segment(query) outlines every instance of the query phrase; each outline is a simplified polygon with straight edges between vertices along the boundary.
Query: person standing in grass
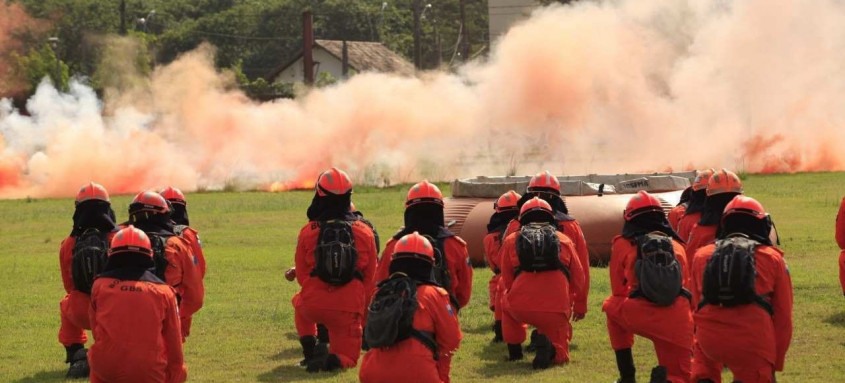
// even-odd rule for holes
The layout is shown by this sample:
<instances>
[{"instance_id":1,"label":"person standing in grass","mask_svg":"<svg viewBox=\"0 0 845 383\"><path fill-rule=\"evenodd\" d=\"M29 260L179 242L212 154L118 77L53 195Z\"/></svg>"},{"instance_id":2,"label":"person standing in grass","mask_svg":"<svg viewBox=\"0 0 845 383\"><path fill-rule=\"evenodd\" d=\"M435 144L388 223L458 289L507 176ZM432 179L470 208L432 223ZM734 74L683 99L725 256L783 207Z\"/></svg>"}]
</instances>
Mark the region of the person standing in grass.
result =
<instances>
[{"instance_id":1,"label":"person standing in grass","mask_svg":"<svg viewBox=\"0 0 845 383\"><path fill-rule=\"evenodd\" d=\"M692 314L690 309L689 274L683 243L670 225L658 199L643 190L636 195L630 199L623 214L625 222L621 233L612 240L611 257L609 266L611 294L603 303L603 310L607 316L607 328L620 376L616 383L636 383L635 368L632 351L635 334L644 337L653 342L659 365L652 370L650 383L688 383L690 377L693 330Z\"/></svg>"},{"instance_id":2,"label":"person standing in grass","mask_svg":"<svg viewBox=\"0 0 845 383\"><path fill-rule=\"evenodd\" d=\"M306 369L310 372L327 371L354 367L357 363L361 350L363 317L369 293L373 291L377 257L375 241L372 230L350 211L352 182L346 173L336 168L332 168L319 175L314 196L307 212L309 222L300 230L297 242L294 273L301 290L294 296L295 322L305 358ZM328 350L316 349L317 323L325 325L330 339Z\"/></svg>"},{"instance_id":3,"label":"person standing in grass","mask_svg":"<svg viewBox=\"0 0 845 383\"><path fill-rule=\"evenodd\" d=\"M783 252L773 245L769 237L771 223L762 205L751 197L737 196L725 208L721 223L721 230L716 242L703 247L695 254L692 270L692 292L697 309L694 315L696 329L692 381L698 383L721 383L722 367L727 366L733 374L734 381L746 383L774 383L776 371L784 371L785 357L792 338L793 288Z\"/></svg>"},{"instance_id":4,"label":"person standing in grass","mask_svg":"<svg viewBox=\"0 0 845 383\"><path fill-rule=\"evenodd\" d=\"M839 247L841 249L839 259L839 277L843 295L845 295L845 198L843 198L837 215L835 237Z\"/></svg>"},{"instance_id":5,"label":"person standing in grass","mask_svg":"<svg viewBox=\"0 0 845 383\"><path fill-rule=\"evenodd\" d=\"M721 218L725 207L734 197L743 194L742 183L738 176L734 173L725 169L713 173L708 182L706 190L707 195L700 219L693 227L686 242L686 253L691 255L695 254L698 249L714 242L719 231Z\"/></svg>"},{"instance_id":6,"label":"person standing in grass","mask_svg":"<svg viewBox=\"0 0 845 383\"><path fill-rule=\"evenodd\" d=\"M458 347L462 338L459 322L447 291L432 280L432 269L434 262L434 248L426 238L415 232L402 237L394 244L389 278L380 282L369 309L368 324L365 336L372 347L364 356L359 374L360 381L364 383L381 383L404 382L433 383L449 382L448 367L440 362L449 358ZM446 373L446 379L441 378Z\"/></svg>"},{"instance_id":7,"label":"person standing in grass","mask_svg":"<svg viewBox=\"0 0 845 383\"><path fill-rule=\"evenodd\" d=\"M154 267L152 246L149 237L141 230L129 226L117 232L112 240L105 269L96 280L92 289L89 318L92 328L94 343L89 354L91 370L90 381L96 383L142 382L147 383L180 383L186 381L187 373L183 357L181 327L175 290L150 271Z\"/></svg>"},{"instance_id":8,"label":"person standing in grass","mask_svg":"<svg viewBox=\"0 0 845 383\"><path fill-rule=\"evenodd\" d=\"M104 269L110 240L117 230L117 226L107 190L101 185L91 182L78 191L75 201L75 211L73 215L73 226L70 234L61 244L59 255L61 275L66 294L60 303L61 323L58 335L59 341L66 349L66 362L70 365L66 377L73 379L89 377L89 366L84 346L87 340L86 329L91 330L88 314L91 289L95 277Z\"/></svg>"},{"instance_id":9,"label":"person standing in grass","mask_svg":"<svg viewBox=\"0 0 845 383\"><path fill-rule=\"evenodd\" d=\"M691 187L691 193L689 197L689 201L683 215L678 223L676 230L680 238L684 241L688 241L690 232L697 222L701 219L702 211L704 208L707 195L706 191L709 180L715 171L712 168L698 171ZM693 253L688 253L688 259L692 257ZM686 260L691 263L692 259Z\"/></svg>"},{"instance_id":10,"label":"person standing in grass","mask_svg":"<svg viewBox=\"0 0 845 383\"><path fill-rule=\"evenodd\" d=\"M503 325L503 337L509 348L510 360L519 359L513 357L514 350L519 350L526 336L522 322L537 327L536 355L532 363L533 369L544 369L556 364L566 363L570 360L569 345L571 334L572 301L583 292L585 285L585 274L572 241L557 229L555 217L551 207L546 201L536 197L524 203L519 213L520 230L506 237L502 245L501 259L502 283L506 292L502 299L504 312Z\"/></svg>"},{"instance_id":11,"label":"person standing in grass","mask_svg":"<svg viewBox=\"0 0 845 383\"><path fill-rule=\"evenodd\" d=\"M489 302L488 306L494 313L494 335L493 342L503 342L502 327L502 309L500 299L504 289L500 287L501 273L501 261L499 255L505 231L509 222L518 216L519 210L517 203L521 196L512 190L500 196L494 204L494 212L487 226L488 234L484 237L483 244L487 265L493 270L493 275L488 283Z\"/></svg>"}]
</instances>

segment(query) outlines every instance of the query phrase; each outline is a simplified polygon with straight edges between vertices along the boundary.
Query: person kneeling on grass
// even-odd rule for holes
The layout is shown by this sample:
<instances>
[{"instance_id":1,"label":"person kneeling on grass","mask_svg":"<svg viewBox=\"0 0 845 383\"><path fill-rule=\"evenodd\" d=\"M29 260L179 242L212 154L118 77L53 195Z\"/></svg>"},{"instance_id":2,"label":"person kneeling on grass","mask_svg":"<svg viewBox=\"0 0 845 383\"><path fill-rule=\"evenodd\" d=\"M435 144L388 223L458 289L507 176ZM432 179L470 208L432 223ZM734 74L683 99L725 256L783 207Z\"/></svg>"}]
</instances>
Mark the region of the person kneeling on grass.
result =
<instances>
[{"instance_id":1,"label":"person kneeling on grass","mask_svg":"<svg viewBox=\"0 0 845 383\"><path fill-rule=\"evenodd\" d=\"M154 266L152 249L150 240L144 232L131 226L118 231L112 240L105 269L94 282L91 295L90 321L95 342L88 353L92 382L109 382L180 383L186 381L187 375L183 357L179 315L175 290L149 271Z\"/></svg>"}]
</instances>

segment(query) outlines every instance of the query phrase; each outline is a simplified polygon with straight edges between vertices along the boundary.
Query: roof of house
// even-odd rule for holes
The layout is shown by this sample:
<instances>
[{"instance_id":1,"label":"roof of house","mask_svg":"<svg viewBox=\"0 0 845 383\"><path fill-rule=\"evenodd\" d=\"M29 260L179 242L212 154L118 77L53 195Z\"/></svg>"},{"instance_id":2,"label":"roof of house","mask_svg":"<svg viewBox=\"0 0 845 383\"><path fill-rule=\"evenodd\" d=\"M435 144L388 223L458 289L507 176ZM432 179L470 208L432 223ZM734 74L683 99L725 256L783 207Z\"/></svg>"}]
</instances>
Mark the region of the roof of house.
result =
<instances>
[{"instance_id":1,"label":"roof of house","mask_svg":"<svg viewBox=\"0 0 845 383\"><path fill-rule=\"evenodd\" d=\"M350 68L358 72L386 72L404 75L413 75L415 71L414 65L400 55L392 51L379 42L357 41L347 41L347 51ZM339 60L342 60L343 40L326 40L316 39L315 44L315 49L318 47L323 49ZM303 53L301 49L291 60L269 73L267 79L272 80L283 71L298 61Z\"/></svg>"}]
</instances>

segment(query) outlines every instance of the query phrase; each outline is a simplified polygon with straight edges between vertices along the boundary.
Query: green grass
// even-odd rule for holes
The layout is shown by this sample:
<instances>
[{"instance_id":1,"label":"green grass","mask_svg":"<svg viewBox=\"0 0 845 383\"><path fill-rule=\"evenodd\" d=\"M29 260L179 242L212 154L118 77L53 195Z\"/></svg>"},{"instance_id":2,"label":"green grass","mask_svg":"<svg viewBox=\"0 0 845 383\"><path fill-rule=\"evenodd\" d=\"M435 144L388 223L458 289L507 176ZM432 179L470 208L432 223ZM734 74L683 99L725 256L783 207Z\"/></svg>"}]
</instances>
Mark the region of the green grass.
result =
<instances>
[{"instance_id":1,"label":"green grass","mask_svg":"<svg viewBox=\"0 0 845 383\"><path fill-rule=\"evenodd\" d=\"M184 347L191 382L287 382L294 381L357 382L357 369L338 373L311 375L294 366L301 356L293 325L291 299L298 285L284 281L282 273L292 262L297 231L305 221L305 209L311 199L311 192L276 193L204 193L188 195L192 221L202 234L209 266L206 282L206 305L195 317L191 336ZM845 302L838 285L837 250L833 237L833 223L840 199L845 192L845 173L822 173L793 175L747 176L746 193L759 199L775 217L795 286L795 334L787 359L786 371L778 376L778 382L820 382L845 381ZM0 353L0 382L44 382L61 380L65 372L64 351L56 338L59 322L58 302L64 296L58 268L58 245L70 230L73 204L69 199L0 201ZM530 369L530 362L502 363L506 351L503 345L489 343L492 317L487 308L486 284L491 273L485 269L475 269L474 295L470 306L460 314L465 338L453 362L453 381L610 382L616 377L615 365L599 304L609 294L607 269L594 267L588 318L576 324L571 364L537 373ZM401 224L405 188L378 189L359 188L354 196L355 204L379 227L384 242ZM656 361L649 341L638 338L635 355L642 382ZM129 196L112 198L120 218L124 218Z\"/></svg>"}]
</instances>

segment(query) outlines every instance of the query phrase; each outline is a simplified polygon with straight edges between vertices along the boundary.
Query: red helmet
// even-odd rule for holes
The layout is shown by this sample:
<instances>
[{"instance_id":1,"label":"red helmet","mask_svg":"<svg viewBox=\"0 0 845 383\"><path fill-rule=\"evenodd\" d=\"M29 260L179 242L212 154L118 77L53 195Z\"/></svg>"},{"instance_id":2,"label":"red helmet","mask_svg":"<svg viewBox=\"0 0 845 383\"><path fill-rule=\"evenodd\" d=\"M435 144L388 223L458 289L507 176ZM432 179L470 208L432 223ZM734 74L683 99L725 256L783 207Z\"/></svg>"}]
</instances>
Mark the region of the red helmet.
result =
<instances>
[{"instance_id":1,"label":"red helmet","mask_svg":"<svg viewBox=\"0 0 845 383\"><path fill-rule=\"evenodd\" d=\"M318 196L326 196L327 194L340 195L346 194L352 190L352 183L347 173L339 169L333 167L320 174L316 183L317 184L316 188Z\"/></svg>"},{"instance_id":2,"label":"red helmet","mask_svg":"<svg viewBox=\"0 0 845 383\"><path fill-rule=\"evenodd\" d=\"M645 213L654 212L664 212L659 199L645 191L641 190L628 201L624 213L624 217L625 221L630 221L635 217Z\"/></svg>"},{"instance_id":3,"label":"red helmet","mask_svg":"<svg viewBox=\"0 0 845 383\"><path fill-rule=\"evenodd\" d=\"M431 243L424 237L415 231L400 238L395 244L394 249L393 259L408 258L413 258L422 259L432 263L434 262L434 252Z\"/></svg>"},{"instance_id":4,"label":"red helmet","mask_svg":"<svg viewBox=\"0 0 845 383\"><path fill-rule=\"evenodd\" d=\"M762 219L766 217L766 212L763 206L756 200L750 197L742 195L738 195L731 200L726 206L722 217L723 221L728 215L735 214L744 214L749 215L757 219Z\"/></svg>"},{"instance_id":5,"label":"red helmet","mask_svg":"<svg viewBox=\"0 0 845 383\"><path fill-rule=\"evenodd\" d=\"M99 200L107 202L111 202L107 190L101 185L90 181L90 183L82 187L78 192L76 196L75 204L79 204L86 201L91 200Z\"/></svg>"},{"instance_id":6,"label":"red helmet","mask_svg":"<svg viewBox=\"0 0 845 383\"><path fill-rule=\"evenodd\" d=\"M519 219L521 220L528 213L535 211L542 211L548 213L549 216L553 216L553 212L551 207L549 203L539 197L535 197L524 203L520 211Z\"/></svg>"},{"instance_id":7,"label":"red helmet","mask_svg":"<svg viewBox=\"0 0 845 383\"><path fill-rule=\"evenodd\" d=\"M499 197L494 204L494 208L496 212L501 212L506 210L510 210L518 208L518 202L522 196L514 191L510 190Z\"/></svg>"},{"instance_id":8,"label":"red helmet","mask_svg":"<svg viewBox=\"0 0 845 383\"><path fill-rule=\"evenodd\" d=\"M148 256L152 258L153 254L149 237L141 230L131 225L117 232L112 239L110 248L108 252L108 257L121 253L140 253Z\"/></svg>"},{"instance_id":9,"label":"red helmet","mask_svg":"<svg viewBox=\"0 0 845 383\"><path fill-rule=\"evenodd\" d=\"M556 177L546 170L533 176L530 180L526 191L530 193L535 192L545 192L560 195L560 183Z\"/></svg>"},{"instance_id":10,"label":"red helmet","mask_svg":"<svg viewBox=\"0 0 845 383\"><path fill-rule=\"evenodd\" d=\"M722 169L712 175L708 182L706 193L709 196L726 193L742 193L743 191L741 181L738 176L734 173L725 169Z\"/></svg>"},{"instance_id":11,"label":"red helmet","mask_svg":"<svg viewBox=\"0 0 845 383\"><path fill-rule=\"evenodd\" d=\"M407 195L405 206L407 207L421 203L434 203L443 206L443 195L437 186L425 180L412 186Z\"/></svg>"},{"instance_id":12,"label":"red helmet","mask_svg":"<svg viewBox=\"0 0 845 383\"><path fill-rule=\"evenodd\" d=\"M163 214L168 212L170 208L167 202L163 196L153 191L146 191L138 194L132 201L129 208L130 213L147 211L156 214Z\"/></svg>"},{"instance_id":13,"label":"red helmet","mask_svg":"<svg viewBox=\"0 0 845 383\"><path fill-rule=\"evenodd\" d=\"M698 191L707 188L709 180L715 172L715 170L711 168L712 169L707 169L699 171L694 180L692 187L693 191Z\"/></svg>"},{"instance_id":14,"label":"red helmet","mask_svg":"<svg viewBox=\"0 0 845 383\"><path fill-rule=\"evenodd\" d=\"M186 206L186 199L183 193L177 188L172 187L168 186L167 188L163 189L160 193L166 200L172 203L178 203Z\"/></svg>"}]
</instances>

